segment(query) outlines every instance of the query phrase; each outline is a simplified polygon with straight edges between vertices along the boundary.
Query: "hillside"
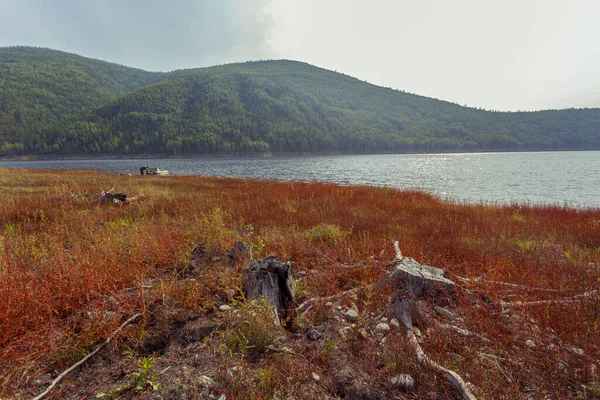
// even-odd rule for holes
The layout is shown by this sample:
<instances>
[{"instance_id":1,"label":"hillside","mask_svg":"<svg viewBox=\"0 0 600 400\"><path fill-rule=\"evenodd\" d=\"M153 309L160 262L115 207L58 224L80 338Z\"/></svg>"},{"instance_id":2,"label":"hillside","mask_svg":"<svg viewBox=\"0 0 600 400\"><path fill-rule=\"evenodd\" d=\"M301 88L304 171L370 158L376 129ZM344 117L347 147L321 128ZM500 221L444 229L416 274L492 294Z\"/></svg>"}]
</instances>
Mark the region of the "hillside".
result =
<instances>
[{"instance_id":1,"label":"hillside","mask_svg":"<svg viewBox=\"0 0 600 400\"><path fill-rule=\"evenodd\" d=\"M48 49L23 47L0 48L0 154L15 152L19 153L35 151L49 152L53 150L44 139L43 132L51 126L59 126L108 101L158 79L165 74L148 72L115 64Z\"/></svg>"},{"instance_id":2,"label":"hillside","mask_svg":"<svg viewBox=\"0 0 600 400\"><path fill-rule=\"evenodd\" d=\"M13 88L0 96L0 143L4 142L4 153L32 153L89 154L274 152L335 152L358 153L422 151L534 150L538 149L600 149L600 109L504 113L480 110L373 85L342 74L294 61L260 61L173 72L166 74L155 74L44 49L9 48L2 50L0 66L4 72L0 77L0 87ZM13 72L5 54L12 52L20 56L21 71ZM49 74L37 73L36 69L50 70L62 79L48 79ZM15 104L26 104L26 113L19 112Z\"/></svg>"}]
</instances>

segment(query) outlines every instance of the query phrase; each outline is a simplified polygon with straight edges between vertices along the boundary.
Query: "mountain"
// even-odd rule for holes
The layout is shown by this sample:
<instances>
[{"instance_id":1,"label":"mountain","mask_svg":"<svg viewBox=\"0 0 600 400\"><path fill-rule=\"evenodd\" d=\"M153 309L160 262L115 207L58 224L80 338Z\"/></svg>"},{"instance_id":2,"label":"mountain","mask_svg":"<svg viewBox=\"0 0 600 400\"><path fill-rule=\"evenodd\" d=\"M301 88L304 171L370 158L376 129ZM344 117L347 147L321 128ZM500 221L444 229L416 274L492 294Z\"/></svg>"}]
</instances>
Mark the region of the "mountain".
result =
<instances>
[{"instance_id":1,"label":"mountain","mask_svg":"<svg viewBox=\"0 0 600 400\"><path fill-rule=\"evenodd\" d=\"M113 99L157 80L165 74L154 73L57 51L42 48L22 47L0 47L0 153L42 151L51 151L47 143L42 142L42 132L52 126L59 126L79 117L93 108L98 107Z\"/></svg>"},{"instance_id":2,"label":"mountain","mask_svg":"<svg viewBox=\"0 0 600 400\"><path fill-rule=\"evenodd\" d=\"M46 49L16 47L0 49L0 147L0 153L115 154L158 153L301 152L343 152L354 153L428 151L530 150L563 149L600 149L600 109L560 110L510 113L485 111L377 86L348 76L295 61L259 61L164 73L153 73Z\"/></svg>"}]
</instances>

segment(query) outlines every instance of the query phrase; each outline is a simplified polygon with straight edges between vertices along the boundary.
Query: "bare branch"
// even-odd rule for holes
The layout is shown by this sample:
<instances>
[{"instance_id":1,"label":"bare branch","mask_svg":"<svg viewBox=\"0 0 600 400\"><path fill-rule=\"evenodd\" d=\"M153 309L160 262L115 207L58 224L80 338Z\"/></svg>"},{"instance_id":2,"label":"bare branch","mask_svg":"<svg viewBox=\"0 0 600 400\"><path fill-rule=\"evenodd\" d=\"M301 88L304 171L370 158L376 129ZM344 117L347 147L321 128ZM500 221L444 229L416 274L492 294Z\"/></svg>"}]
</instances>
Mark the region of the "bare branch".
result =
<instances>
[{"instance_id":1,"label":"bare branch","mask_svg":"<svg viewBox=\"0 0 600 400\"><path fill-rule=\"evenodd\" d=\"M32 400L39 400L45 397L63 378L75 369L84 363L93 356L97 353L121 332L125 327L133 322L141 316L141 314L137 313L127 320L117 329L100 345L90 353L82 359L63 372L56 378L54 380L46 390L39 395Z\"/></svg>"}]
</instances>

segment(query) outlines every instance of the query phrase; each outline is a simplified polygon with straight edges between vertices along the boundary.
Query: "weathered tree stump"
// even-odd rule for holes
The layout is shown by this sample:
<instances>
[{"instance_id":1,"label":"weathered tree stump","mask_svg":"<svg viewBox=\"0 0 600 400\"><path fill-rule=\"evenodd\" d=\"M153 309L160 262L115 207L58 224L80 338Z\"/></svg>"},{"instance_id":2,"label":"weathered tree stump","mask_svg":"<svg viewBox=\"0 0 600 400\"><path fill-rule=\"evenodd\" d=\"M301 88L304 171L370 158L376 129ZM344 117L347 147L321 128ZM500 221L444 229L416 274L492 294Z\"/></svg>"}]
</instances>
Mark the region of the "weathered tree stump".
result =
<instances>
[{"instance_id":1,"label":"weathered tree stump","mask_svg":"<svg viewBox=\"0 0 600 400\"><path fill-rule=\"evenodd\" d=\"M101 204L111 203L114 204L121 204L127 202L127 198L126 194L121 193L117 193L106 192L102 193L99 200Z\"/></svg>"},{"instance_id":2,"label":"weathered tree stump","mask_svg":"<svg viewBox=\"0 0 600 400\"><path fill-rule=\"evenodd\" d=\"M437 268L421 264L412 258L404 256L394 268L389 277L389 279L394 286L406 289L412 297L419 299L421 298L430 300L439 303L448 303L458 301L458 288L455 283L444 276L444 270Z\"/></svg>"},{"instance_id":3,"label":"weathered tree stump","mask_svg":"<svg viewBox=\"0 0 600 400\"><path fill-rule=\"evenodd\" d=\"M445 368L428 357L421 347L413 331L413 324L416 323L424 327L429 317L424 307L425 301L435 304L442 305L458 301L459 288L455 283L444 276L444 270L421 264L409 257L403 257L397 248L398 258L398 263L385 281L391 283L397 290L393 297L386 313L391 314L401 322L406 329L406 336L410 345L414 350L420 363L425 366L441 374L455 386L465 400L475 400L475 396L471 392L467 383L455 372Z\"/></svg>"},{"instance_id":4,"label":"weathered tree stump","mask_svg":"<svg viewBox=\"0 0 600 400\"><path fill-rule=\"evenodd\" d=\"M288 261L286 262L281 262L277 260L276 256L270 255L263 259L259 260L251 260L248 269L244 272L243 279L243 284L244 290L248 299L258 299L262 296L265 296L269 304L277 310L286 309L293 299L295 295L292 274L292 263Z\"/></svg>"}]
</instances>

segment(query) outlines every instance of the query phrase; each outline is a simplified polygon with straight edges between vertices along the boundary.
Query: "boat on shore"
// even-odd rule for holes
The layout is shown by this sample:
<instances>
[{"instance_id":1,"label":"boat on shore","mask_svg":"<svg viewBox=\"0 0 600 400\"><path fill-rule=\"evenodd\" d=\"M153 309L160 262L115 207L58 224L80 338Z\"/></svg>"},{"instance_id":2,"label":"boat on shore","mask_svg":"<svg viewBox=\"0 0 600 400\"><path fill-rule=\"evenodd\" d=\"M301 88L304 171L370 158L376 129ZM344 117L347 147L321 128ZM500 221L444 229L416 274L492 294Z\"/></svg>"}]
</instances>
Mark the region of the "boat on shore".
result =
<instances>
[{"instance_id":1,"label":"boat on shore","mask_svg":"<svg viewBox=\"0 0 600 400\"><path fill-rule=\"evenodd\" d=\"M154 167L149 167L145 165L145 166L140 167L140 172L143 176L145 174L148 175L168 175L170 171Z\"/></svg>"}]
</instances>

